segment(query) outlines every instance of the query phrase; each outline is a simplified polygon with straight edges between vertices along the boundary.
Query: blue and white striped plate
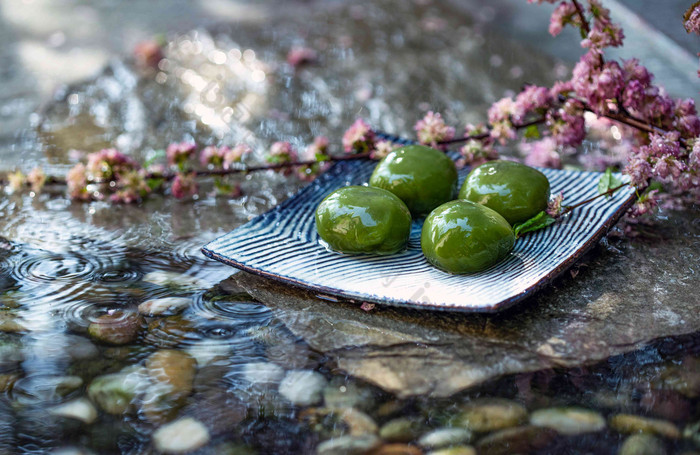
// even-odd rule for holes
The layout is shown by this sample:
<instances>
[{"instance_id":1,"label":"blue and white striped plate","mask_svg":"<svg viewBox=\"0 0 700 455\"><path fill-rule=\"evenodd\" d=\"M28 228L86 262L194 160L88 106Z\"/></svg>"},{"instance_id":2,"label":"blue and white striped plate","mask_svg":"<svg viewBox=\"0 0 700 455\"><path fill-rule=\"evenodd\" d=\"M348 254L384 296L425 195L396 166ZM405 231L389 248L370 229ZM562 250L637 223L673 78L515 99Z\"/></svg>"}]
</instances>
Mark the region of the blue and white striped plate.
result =
<instances>
[{"instance_id":1,"label":"blue and white striped plate","mask_svg":"<svg viewBox=\"0 0 700 455\"><path fill-rule=\"evenodd\" d=\"M634 191L626 186L611 198L601 198L576 210L565 219L543 230L528 234L518 240L510 257L485 271L470 275L450 275L431 266L423 256L420 246L420 233L422 222L414 222L407 252L388 256L366 255L342 255L329 252L320 244L315 224L315 209L325 196L342 186L363 184L367 182L376 163L369 161L350 161L338 163L294 196L270 211L206 245L202 250L206 256L246 271L316 291L353 300L424 309L467 312L494 312L502 310L529 296L546 285L569 267L600 239L616 222L634 201ZM572 205L596 195L600 173L541 169L548 176L553 194L565 193L565 204ZM460 184L469 171L464 168L460 173ZM405 140L389 137L396 142L409 143Z\"/></svg>"}]
</instances>

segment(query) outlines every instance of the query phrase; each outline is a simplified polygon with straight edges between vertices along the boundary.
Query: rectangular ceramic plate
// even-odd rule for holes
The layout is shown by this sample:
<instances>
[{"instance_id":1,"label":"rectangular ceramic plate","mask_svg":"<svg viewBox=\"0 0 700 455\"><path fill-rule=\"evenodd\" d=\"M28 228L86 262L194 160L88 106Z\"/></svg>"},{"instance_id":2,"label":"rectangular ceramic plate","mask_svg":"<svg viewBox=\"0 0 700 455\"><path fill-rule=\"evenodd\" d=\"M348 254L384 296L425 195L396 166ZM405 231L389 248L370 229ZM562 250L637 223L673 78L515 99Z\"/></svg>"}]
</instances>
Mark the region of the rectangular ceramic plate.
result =
<instances>
[{"instance_id":1,"label":"rectangular ceramic plate","mask_svg":"<svg viewBox=\"0 0 700 455\"><path fill-rule=\"evenodd\" d=\"M528 234L517 240L512 254L505 260L485 271L469 275L450 275L431 266L423 256L420 246L420 233L422 222L413 222L408 251L390 256L366 255L343 255L330 252L320 245L315 223L315 209L325 196L342 186L366 184L376 163L363 160L338 163L290 199L244 225L206 245L202 251L206 256L243 270L320 292L354 300L424 309L469 312L494 312L502 310L522 300L548 284L577 260L607 232L634 201L634 191L626 186L610 198L601 198L576 210L563 220L543 230ZM541 169L550 181L552 194L564 192L565 204L572 205L596 195L600 173ZM460 173L460 185L469 171L464 168ZM410 142L391 137L396 142L405 144Z\"/></svg>"}]
</instances>

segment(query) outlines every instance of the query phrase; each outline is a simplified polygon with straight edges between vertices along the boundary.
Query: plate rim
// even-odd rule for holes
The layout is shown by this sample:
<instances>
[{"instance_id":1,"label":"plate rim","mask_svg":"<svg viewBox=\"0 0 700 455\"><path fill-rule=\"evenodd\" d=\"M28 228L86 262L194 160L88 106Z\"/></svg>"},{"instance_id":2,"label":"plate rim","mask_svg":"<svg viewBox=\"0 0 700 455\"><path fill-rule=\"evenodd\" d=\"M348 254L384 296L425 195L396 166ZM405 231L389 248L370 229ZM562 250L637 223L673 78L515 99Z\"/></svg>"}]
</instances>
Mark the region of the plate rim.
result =
<instances>
[{"instance_id":1,"label":"plate rim","mask_svg":"<svg viewBox=\"0 0 700 455\"><path fill-rule=\"evenodd\" d=\"M239 229L263 217L270 216L272 212L279 211L284 203L299 197L306 192L311 191L313 184L308 184L286 200L229 232L220 236L204 245L201 249L204 256L249 273L314 292L329 294L337 301L366 302L406 309L435 311L466 314L496 314L508 309L531 296L550 284L579 260L614 226L635 201L635 192L630 192L627 197L620 205L584 243L561 263L549 271L537 281L519 293L487 306L475 307L444 306L425 302L417 302L357 293L287 277L250 266L215 252L209 246ZM378 136L406 144L415 142L383 133ZM333 168L343 163L337 162L325 172L330 172Z\"/></svg>"}]
</instances>

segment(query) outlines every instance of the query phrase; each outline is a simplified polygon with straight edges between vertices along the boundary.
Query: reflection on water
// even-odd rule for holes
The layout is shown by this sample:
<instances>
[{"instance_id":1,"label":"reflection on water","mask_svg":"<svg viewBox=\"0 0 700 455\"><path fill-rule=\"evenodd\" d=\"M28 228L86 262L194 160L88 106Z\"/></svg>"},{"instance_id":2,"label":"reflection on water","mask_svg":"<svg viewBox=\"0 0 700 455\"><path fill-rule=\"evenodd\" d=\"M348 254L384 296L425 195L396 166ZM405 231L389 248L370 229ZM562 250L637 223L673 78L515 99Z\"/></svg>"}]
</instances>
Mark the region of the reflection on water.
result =
<instances>
[{"instance_id":1,"label":"reflection on water","mask_svg":"<svg viewBox=\"0 0 700 455\"><path fill-rule=\"evenodd\" d=\"M616 453L624 442L623 453L679 453L700 445L698 398L700 394L700 341L697 336L663 340L633 354L615 357L594 367L513 375L447 399L419 397L404 400L345 375L325 356L294 336L269 309L241 290L222 283L234 270L203 259L199 247L286 199L302 185L294 179L264 173L240 178L244 195L231 200L209 197L183 203L156 196L140 207L71 203L49 191L39 196L9 195L0 198L0 431L0 453L44 453L54 448L75 448L71 453L150 453L195 450L211 454L326 453L420 454L453 446L451 454L489 453ZM2 150L2 157L20 163L16 150L43 150L43 164L50 173L64 173L80 153L111 145L145 159L170 141L196 140L199 144L248 142L259 151L275 140L289 140L299 147L319 133L335 139L358 114L387 131L409 135L412 122L429 106L443 111L452 125L477 120L487 105L507 89L529 82L548 83L560 76L561 65L489 32L485 24L441 2L367 2L358 7L330 1L311 13L277 20L264 28L245 26L195 31L172 38L158 71L145 74L116 59L96 79L62 89L38 117L36 130L21 132L11 152ZM301 44L317 49L321 57L317 65L295 69L283 62L288 48Z\"/></svg>"},{"instance_id":2,"label":"reflection on water","mask_svg":"<svg viewBox=\"0 0 700 455\"><path fill-rule=\"evenodd\" d=\"M536 453L615 453L627 434L645 428L656 435L651 441L679 453L697 441L697 398L700 393L700 340L695 336L662 340L634 353L613 358L591 367L510 376L446 399L417 398L400 400L372 386L346 377L276 320L270 310L236 288L216 285L229 271L195 257L88 244L81 238L64 242L60 253L2 241L3 280L0 349L0 447L15 447L21 453L41 453L50 447L82 446L98 453L147 453L155 447L170 448L154 431L187 416L205 428L205 453L308 453L321 446L323 453L350 453L332 450L335 444L368 448L391 443L384 453L420 453L432 445L475 445L484 453L508 453L515 446ZM138 308L146 314L138 319L135 337L124 344L107 334L87 330L102 316L118 310L134 313ZM175 296L163 308L153 304L147 312L142 303ZM529 420L556 428L561 434L538 427L522 427ZM635 415L654 419L637 421Z\"/></svg>"}]
</instances>

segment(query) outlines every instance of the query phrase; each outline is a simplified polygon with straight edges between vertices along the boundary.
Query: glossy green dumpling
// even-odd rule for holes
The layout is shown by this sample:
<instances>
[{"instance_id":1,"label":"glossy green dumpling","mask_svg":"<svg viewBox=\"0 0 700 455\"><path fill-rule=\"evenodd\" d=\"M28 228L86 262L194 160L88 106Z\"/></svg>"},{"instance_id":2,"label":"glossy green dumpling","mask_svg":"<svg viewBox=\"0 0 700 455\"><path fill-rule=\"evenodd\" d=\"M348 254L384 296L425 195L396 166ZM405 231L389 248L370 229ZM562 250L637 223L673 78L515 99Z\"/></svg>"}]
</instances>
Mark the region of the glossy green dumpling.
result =
<instances>
[{"instance_id":1,"label":"glossy green dumpling","mask_svg":"<svg viewBox=\"0 0 700 455\"><path fill-rule=\"evenodd\" d=\"M453 274L473 273L484 270L502 260L513 249L515 237L511 226L501 215L485 206L468 201L456 200L444 204L434 209L426 219L422 229L421 246L424 254L429 262L440 269Z\"/></svg>"},{"instance_id":2,"label":"glossy green dumpling","mask_svg":"<svg viewBox=\"0 0 700 455\"><path fill-rule=\"evenodd\" d=\"M439 205L453 199L455 192L457 180L457 171L454 162L441 151L429 147L418 145L412 145L400 148L390 153L378 163L369 181L370 186L384 189L390 191L399 197L407 206L412 214L417 217L424 216Z\"/></svg>"},{"instance_id":3,"label":"glossy green dumpling","mask_svg":"<svg viewBox=\"0 0 700 455\"><path fill-rule=\"evenodd\" d=\"M550 193L550 185L546 176L538 170L522 164L510 161L491 161L477 167L470 172L459 193L459 199L469 200L486 206L498 212L512 225L526 221L542 211L546 210Z\"/></svg>"},{"instance_id":4,"label":"glossy green dumpling","mask_svg":"<svg viewBox=\"0 0 700 455\"><path fill-rule=\"evenodd\" d=\"M391 192L378 188L359 186L349 186L338 189L326 197L318 206L315 214L317 230L322 240L333 250L344 253L367 253L390 254L398 252L405 248L410 235L411 225L411 215L405 204Z\"/></svg>"}]
</instances>

